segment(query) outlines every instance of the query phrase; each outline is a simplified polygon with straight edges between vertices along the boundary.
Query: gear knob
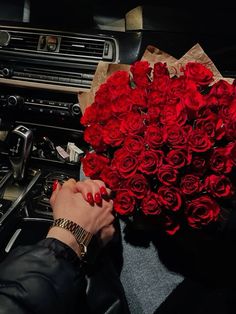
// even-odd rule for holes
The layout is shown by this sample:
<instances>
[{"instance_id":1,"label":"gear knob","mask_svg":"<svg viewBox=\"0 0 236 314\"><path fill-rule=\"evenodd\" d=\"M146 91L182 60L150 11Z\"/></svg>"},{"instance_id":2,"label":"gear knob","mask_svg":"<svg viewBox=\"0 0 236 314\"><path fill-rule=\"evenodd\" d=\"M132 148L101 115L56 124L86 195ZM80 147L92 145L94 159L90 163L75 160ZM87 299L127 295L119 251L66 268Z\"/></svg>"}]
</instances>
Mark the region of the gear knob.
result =
<instances>
[{"instance_id":1,"label":"gear knob","mask_svg":"<svg viewBox=\"0 0 236 314\"><path fill-rule=\"evenodd\" d=\"M19 181L23 180L25 173L25 167L31 151L33 142L33 132L29 129L26 127L22 125L20 125L11 131L8 135L7 141L9 146L9 160L12 166L14 179L17 181Z\"/></svg>"}]
</instances>

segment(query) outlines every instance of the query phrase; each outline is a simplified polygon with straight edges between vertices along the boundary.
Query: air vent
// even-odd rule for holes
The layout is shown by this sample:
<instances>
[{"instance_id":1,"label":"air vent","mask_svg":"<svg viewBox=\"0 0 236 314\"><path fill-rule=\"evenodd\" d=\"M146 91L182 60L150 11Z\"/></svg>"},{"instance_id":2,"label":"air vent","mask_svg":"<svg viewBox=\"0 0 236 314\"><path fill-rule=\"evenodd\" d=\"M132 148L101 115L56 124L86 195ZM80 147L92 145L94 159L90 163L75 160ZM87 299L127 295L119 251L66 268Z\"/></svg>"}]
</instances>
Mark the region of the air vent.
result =
<instances>
[{"instance_id":1,"label":"air vent","mask_svg":"<svg viewBox=\"0 0 236 314\"><path fill-rule=\"evenodd\" d=\"M10 32L10 39L8 44L7 47L3 47L8 50L27 52L28 51L36 51L37 49L39 39L39 35L32 33L28 33Z\"/></svg>"},{"instance_id":2,"label":"air vent","mask_svg":"<svg viewBox=\"0 0 236 314\"><path fill-rule=\"evenodd\" d=\"M74 57L78 56L80 58L95 59L100 60L104 59L108 60L112 60L113 56L112 51L112 43L109 41L103 40L78 37L65 37L65 36L61 38L60 53L67 55L69 55Z\"/></svg>"}]
</instances>

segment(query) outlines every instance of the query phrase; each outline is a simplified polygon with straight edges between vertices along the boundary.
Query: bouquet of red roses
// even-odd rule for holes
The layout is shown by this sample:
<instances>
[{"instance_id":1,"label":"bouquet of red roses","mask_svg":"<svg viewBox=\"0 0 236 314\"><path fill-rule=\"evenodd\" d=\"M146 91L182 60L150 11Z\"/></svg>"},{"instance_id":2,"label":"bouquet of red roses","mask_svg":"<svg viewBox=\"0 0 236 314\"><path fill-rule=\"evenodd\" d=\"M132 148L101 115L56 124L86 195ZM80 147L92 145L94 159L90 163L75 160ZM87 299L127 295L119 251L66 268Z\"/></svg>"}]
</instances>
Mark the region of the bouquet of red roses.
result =
<instances>
[{"instance_id":1,"label":"bouquet of red roses","mask_svg":"<svg viewBox=\"0 0 236 314\"><path fill-rule=\"evenodd\" d=\"M168 234L173 234L183 226L199 229L217 221L221 216L221 206L222 200L231 198L234 192L234 186L231 179L233 168L236 164L236 85L221 79L215 82L212 71L204 65L198 62L189 62L182 66L178 74L170 75L166 62L156 62L152 68L148 61L136 61L130 68L130 72L124 71L115 71L100 87L96 92L94 101L86 110L80 122L85 126L84 139L93 148L82 159L83 170L86 176L103 180L110 189L115 192L114 201L114 209L118 214L129 216L138 215L152 217Z\"/></svg>"}]
</instances>

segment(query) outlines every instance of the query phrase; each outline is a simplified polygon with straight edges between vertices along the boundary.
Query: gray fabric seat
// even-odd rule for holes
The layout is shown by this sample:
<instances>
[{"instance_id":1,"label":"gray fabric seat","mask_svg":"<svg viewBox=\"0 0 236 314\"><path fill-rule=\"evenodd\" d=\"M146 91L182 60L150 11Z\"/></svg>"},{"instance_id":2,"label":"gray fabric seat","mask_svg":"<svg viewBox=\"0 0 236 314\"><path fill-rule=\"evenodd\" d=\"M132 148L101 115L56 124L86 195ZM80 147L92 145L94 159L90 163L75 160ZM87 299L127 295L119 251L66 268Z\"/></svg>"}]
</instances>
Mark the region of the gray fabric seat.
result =
<instances>
[{"instance_id":1,"label":"gray fabric seat","mask_svg":"<svg viewBox=\"0 0 236 314\"><path fill-rule=\"evenodd\" d=\"M121 273L121 279L126 295L130 310L132 314L152 314L173 290L178 284L182 282L184 278L183 276L170 271L165 267L159 258L157 250L151 242L149 247L142 247L135 246L127 242L124 237L124 231L125 223L121 220L121 230L123 250L123 267Z\"/></svg>"}]
</instances>

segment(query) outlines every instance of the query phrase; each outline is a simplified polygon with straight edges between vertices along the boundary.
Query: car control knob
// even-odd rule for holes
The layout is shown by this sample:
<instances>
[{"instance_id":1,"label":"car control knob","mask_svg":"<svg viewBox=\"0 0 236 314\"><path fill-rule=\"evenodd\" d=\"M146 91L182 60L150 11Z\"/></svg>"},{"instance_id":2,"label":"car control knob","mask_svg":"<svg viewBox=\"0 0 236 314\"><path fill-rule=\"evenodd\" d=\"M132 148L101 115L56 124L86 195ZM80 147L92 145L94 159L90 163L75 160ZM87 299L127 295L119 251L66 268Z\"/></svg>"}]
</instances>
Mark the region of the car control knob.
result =
<instances>
[{"instance_id":1,"label":"car control knob","mask_svg":"<svg viewBox=\"0 0 236 314\"><path fill-rule=\"evenodd\" d=\"M2 74L3 76L8 78L12 76L13 72L13 70L9 68L3 68L2 70Z\"/></svg>"},{"instance_id":2,"label":"car control knob","mask_svg":"<svg viewBox=\"0 0 236 314\"><path fill-rule=\"evenodd\" d=\"M78 115L82 112L81 111L79 104L73 104L72 108L71 109L73 115Z\"/></svg>"},{"instance_id":3,"label":"car control knob","mask_svg":"<svg viewBox=\"0 0 236 314\"><path fill-rule=\"evenodd\" d=\"M23 97L15 95L10 95L12 96L9 96L7 101L8 105L8 106L13 107L15 106L23 103Z\"/></svg>"},{"instance_id":4,"label":"car control knob","mask_svg":"<svg viewBox=\"0 0 236 314\"><path fill-rule=\"evenodd\" d=\"M7 31L3 30L1 30L0 33L0 46L7 46L9 44L10 40L10 35Z\"/></svg>"}]
</instances>

